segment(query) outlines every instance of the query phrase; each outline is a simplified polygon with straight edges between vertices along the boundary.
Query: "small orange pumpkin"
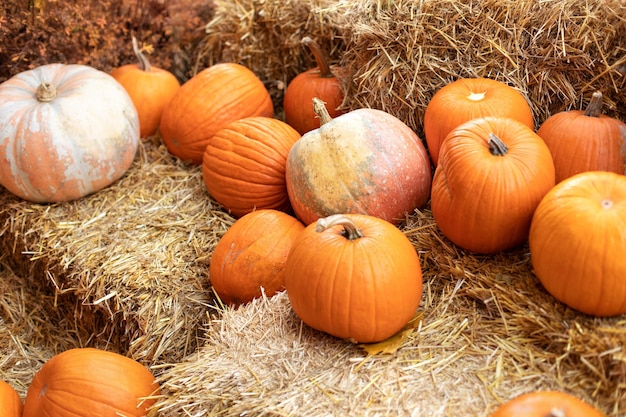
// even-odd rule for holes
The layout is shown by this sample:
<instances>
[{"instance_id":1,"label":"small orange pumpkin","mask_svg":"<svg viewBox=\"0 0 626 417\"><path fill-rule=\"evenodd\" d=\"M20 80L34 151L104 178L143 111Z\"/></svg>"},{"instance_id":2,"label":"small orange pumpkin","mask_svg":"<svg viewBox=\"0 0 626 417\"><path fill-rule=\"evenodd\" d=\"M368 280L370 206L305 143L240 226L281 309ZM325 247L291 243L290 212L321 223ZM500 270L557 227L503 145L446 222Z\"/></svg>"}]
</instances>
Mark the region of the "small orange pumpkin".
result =
<instances>
[{"instance_id":1,"label":"small orange pumpkin","mask_svg":"<svg viewBox=\"0 0 626 417\"><path fill-rule=\"evenodd\" d=\"M438 163L441 144L446 136L455 128L461 124L472 119L490 116L513 118L534 129L534 121L530 106L522 94L511 86L496 80L485 78L462 78L446 85L436 92L427 105L424 116L424 133L430 155L435 167Z\"/></svg>"},{"instance_id":2,"label":"small orange pumpkin","mask_svg":"<svg viewBox=\"0 0 626 417\"><path fill-rule=\"evenodd\" d=\"M575 396L564 392L548 390L541 390L520 395L504 403L491 414L491 417L604 417L604 414L594 407Z\"/></svg>"},{"instance_id":3,"label":"small orange pumpkin","mask_svg":"<svg viewBox=\"0 0 626 417\"><path fill-rule=\"evenodd\" d=\"M23 404L22 400L16 390L8 383L0 379L0 417L22 417Z\"/></svg>"},{"instance_id":4,"label":"small orange pumpkin","mask_svg":"<svg viewBox=\"0 0 626 417\"><path fill-rule=\"evenodd\" d=\"M269 93L260 79L247 67L234 63L219 63L202 70L183 84L163 111L161 122L161 133L163 141L170 152L182 160L198 165L202 163L203 155L208 142L213 135L227 124L238 119L255 116L273 117L274 113L273 104Z\"/></svg>"},{"instance_id":5,"label":"small orange pumpkin","mask_svg":"<svg viewBox=\"0 0 626 417\"><path fill-rule=\"evenodd\" d=\"M602 114L603 94L596 90L585 110L574 110L560 112L551 116L540 126L537 133L547 144L552 154L555 166L557 183L564 179L581 172L601 170L622 174L626 174L626 124L619 120Z\"/></svg>"},{"instance_id":6,"label":"small orange pumpkin","mask_svg":"<svg viewBox=\"0 0 626 417\"><path fill-rule=\"evenodd\" d=\"M317 66L299 74L291 80L285 92L283 100L283 105L286 122L297 130L301 135L307 132L320 127L320 121L311 105L313 98L318 98L325 102L330 116L334 118L343 113L339 108L343 101L344 96L341 81L335 74L338 70L337 66L330 67L327 58L317 42L309 37L305 37L301 41L314 55Z\"/></svg>"},{"instance_id":7,"label":"small orange pumpkin","mask_svg":"<svg viewBox=\"0 0 626 417\"><path fill-rule=\"evenodd\" d=\"M29 387L24 404L23 417L65 417L69 415L79 417L143 417L147 415L148 410L156 401L155 395L159 394L159 387L149 369L131 358L115 353L93 348L74 348L55 355L44 364L35 375Z\"/></svg>"},{"instance_id":8,"label":"small orange pumpkin","mask_svg":"<svg viewBox=\"0 0 626 417\"><path fill-rule=\"evenodd\" d=\"M209 194L235 217L240 217L256 209L275 209L289 212L291 208L286 187L285 170L287 156L291 147L300 138L300 134L286 123L277 119L257 116L241 119L230 123L215 133L208 143L203 156L202 173Z\"/></svg>"},{"instance_id":9,"label":"small orange pumpkin","mask_svg":"<svg viewBox=\"0 0 626 417\"><path fill-rule=\"evenodd\" d=\"M358 214L337 214L319 220L306 227L293 244L285 266L285 286L293 311L309 326L337 337L363 343L382 341L397 333L415 314L420 302L422 291L422 271L417 252L407 237L394 225L380 218Z\"/></svg>"},{"instance_id":10,"label":"small orange pumpkin","mask_svg":"<svg viewBox=\"0 0 626 417\"><path fill-rule=\"evenodd\" d=\"M155 134L159 126L163 110L181 86L178 80L170 71L151 65L148 59L139 47L136 38L132 37L133 50L139 62L138 64L127 64L112 70L111 75L125 88L133 102L138 113L140 125L140 137L145 138Z\"/></svg>"},{"instance_id":11,"label":"small orange pumpkin","mask_svg":"<svg viewBox=\"0 0 626 417\"><path fill-rule=\"evenodd\" d=\"M268 209L254 211L236 220L220 239L212 254L209 269L211 285L216 293L225 304L236 306L246 303L262 295L262 289L268 298L284 289L284 277L283 272L288 254L294 241L304 228L303 224L293 217L281 211Z\"/></svg>"},{"instance_id":12,"label":"small orange pumpkin","mask_svg":"<svg viewBox=\"0 0 626 417\"><path fill-rule=\"evenodd\" d=\"M451 131L442 144L439 163L435 171L431 195L431 207L435 221L442 233L458 246L476 253L491 254L514 247L526 241L533 213L542 198L554 185L554 168L549 150L543 141L526 125L514 119L487 117L468 121Z\"/></svg>"},{"instance_id":13,"label":"small orange pumpkin","mask_svg":"<svg viewBox=\"0 0 626 417\"><path fill-rule=\"evenodd\" d=\"M606 171L590 171L574 175L557 184L541 201L533 216L529 236L529 245L532 265L535 273L547 291L560 301L578 311L595 316L613 316L626 313L626 217L626 176Z\"/></svg>"}]
</instances>

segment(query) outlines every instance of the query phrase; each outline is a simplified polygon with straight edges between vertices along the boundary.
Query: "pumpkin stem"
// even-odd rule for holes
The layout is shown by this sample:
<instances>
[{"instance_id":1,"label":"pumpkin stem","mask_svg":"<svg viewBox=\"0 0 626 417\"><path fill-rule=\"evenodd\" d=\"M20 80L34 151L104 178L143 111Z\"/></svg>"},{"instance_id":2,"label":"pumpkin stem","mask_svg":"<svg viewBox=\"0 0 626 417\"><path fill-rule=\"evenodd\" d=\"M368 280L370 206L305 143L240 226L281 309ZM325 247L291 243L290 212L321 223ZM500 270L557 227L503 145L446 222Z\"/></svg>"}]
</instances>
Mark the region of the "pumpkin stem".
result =
<instances>
[{"instance_id":1,"label":"pumpkin stem","mask_svg":"<svg viewBox=\"0 0 626 417\"><path fill-rule=\"evenodd\" d=\"M343 226L343 230L342 235L346 237L349 240L355 240L364 236L363 233L354 223L349 217L343 214L335 214L327 217L318 219L316 226L316 232L320 233L336 225L340 225Z\"/></svg>"},{"instance_id":2,"label":"pumpkin stem","mask_svg":"<svg viewBox=\"0 0 626 417\"><path fill-rule=\"evenodd\" d=\"M504 156L508 152L508 148L504 142L496 135L494 133L490 133L489 136L489 142L488 142L490 149L491 154L495 156Z\"/></svg>"},{"instance_id":3,"label":"pumpkin stem","mask_svg":"<svg viewBox=\"0 0 626 417\"><path fill-rule=\"evenodd\" d=\"M35 94L36 97L39 102L49 102L53 100L57 95L57 91L55 86L48 82L42 82L37 88Z\"/></svg>"},{"instance_id":4,"label":"pumpkin stem","mask_svg":"<svg viewBox=\"0 0 626 417\"><path fill-rule=\"evenodd\" d=\"M149 72L151 68L151 65L149 61L140 48L139 48L137 39L133 36L132 39L132 44L133 50L135 55L139 61L141 70L147 72Z\"/></svg>"},{"instance_id":5,"label":"pumpkin stem","mask_svg":"<svg viewBox=\"0 0 626 417\"><path fill-rule=\"evenodd\" d=\"M599 90L593 93L592 97L585 110L584 113L585 116L594 117L599 117L602 113L603 99L603 95Z\"/></svg>"},{"instance_id":6,"label":"pumpkin stem","mask_svg":"<svg viewBox=\"0 0 626 417\"><path fill-rule=\"evenodd\" d=\"M325 55L316 41L311 38L307 36L302 39L301 43L308 47L311 52L314 56L317 66L320 71L320 78L332 78L333 76L329 66L328 61Z\"/></svg>"},{"instance_id":7,"label":"pumpkin stem","mask_svg":"<svg viewBox=\"0 0 626 417\"><path fill-rule=\"evenodd\" d=\"M315 115L320 119L320 126L321 126L331 121L332 119L325 105L326 103L322 100L314 96L313 101L313 107Z\"/></svg>"},{"instance_id":8,"label":"pumpkin stem","mask_svg":"<svg viewBox=\"0 0 626 417\"><path fill-rule=\"evenodd\" d=\"M562 409L555 407L553 407L550 411L549 415L546 417L565 417L565 413Z\"/></svg>"}]
</instances>

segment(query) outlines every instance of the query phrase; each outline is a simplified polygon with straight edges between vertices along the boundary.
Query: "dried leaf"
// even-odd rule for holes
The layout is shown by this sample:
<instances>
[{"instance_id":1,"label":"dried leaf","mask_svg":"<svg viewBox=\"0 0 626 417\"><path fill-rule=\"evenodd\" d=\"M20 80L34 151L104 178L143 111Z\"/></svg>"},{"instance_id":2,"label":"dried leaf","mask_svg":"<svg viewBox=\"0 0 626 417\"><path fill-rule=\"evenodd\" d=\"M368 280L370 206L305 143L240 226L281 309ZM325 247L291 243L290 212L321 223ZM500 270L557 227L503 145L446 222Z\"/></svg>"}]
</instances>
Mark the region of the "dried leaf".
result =
<instances>
[{"instance_id":1,"label":"dried leaf","mask_svg":"<svg viewBox=\"0 0 626 417\"><path fill-rule=\"evenodd\" d=\"M384 341L368 344L360 344L359 347L366 351L369 355L373 356L381 353L386 354L394 354L400 349L413 331L421 325L423 314L419 312L397 333Z\"/></svg>"}]
</instances>

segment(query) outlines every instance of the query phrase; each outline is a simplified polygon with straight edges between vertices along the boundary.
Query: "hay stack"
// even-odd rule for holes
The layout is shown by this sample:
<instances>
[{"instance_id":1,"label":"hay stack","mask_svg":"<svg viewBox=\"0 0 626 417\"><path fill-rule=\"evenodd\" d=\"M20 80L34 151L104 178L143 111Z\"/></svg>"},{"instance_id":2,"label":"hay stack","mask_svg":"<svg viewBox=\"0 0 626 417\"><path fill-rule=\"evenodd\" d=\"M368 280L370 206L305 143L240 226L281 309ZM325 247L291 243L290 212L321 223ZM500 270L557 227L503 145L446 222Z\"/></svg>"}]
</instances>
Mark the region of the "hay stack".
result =
<instances>
[{"instance_id":1,"label":"hay stack","mask_svg":"<svg viewBox=\"0 0 626 417\"><path fill-rule=\"evenodd\" d=\"M213 299L208 279L208 263L213 246L234 220L209 198L199 167L184 166L169 154L157 137L149 142L142 143L134 164L122 179L100 192L70 203L43 205L22 201L5 190L0 191L0 248L7 256L6 262L21 276L45 281L54 290L57 304L69 304L75 307L74 320L86 332L92 334L91 343L104 343L146 364L177 361L196 349L199 325L207 318L207 304Z\"/></svg>"}]
</instances>

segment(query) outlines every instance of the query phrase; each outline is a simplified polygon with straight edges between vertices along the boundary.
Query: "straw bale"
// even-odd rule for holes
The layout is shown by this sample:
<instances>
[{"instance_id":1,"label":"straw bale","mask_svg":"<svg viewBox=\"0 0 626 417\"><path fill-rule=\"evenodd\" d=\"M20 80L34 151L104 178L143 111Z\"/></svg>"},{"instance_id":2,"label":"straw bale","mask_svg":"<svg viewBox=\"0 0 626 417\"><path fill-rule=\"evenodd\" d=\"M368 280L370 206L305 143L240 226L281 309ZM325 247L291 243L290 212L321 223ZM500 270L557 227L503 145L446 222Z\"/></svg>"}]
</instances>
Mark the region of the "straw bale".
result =
<instances>
[{"instance_id":1,"label":"straw bale","mask_svg":"<svg viewBox=\"0 0 626 417\"><path fill-rule=\"evenodd\" d=\"M422 322L409 335L396 353L369 355L361 347L312 330L295 316L284 293L270 298L262 298L238 309L227 308L208 324L205 344L183 362L173 365L161 375L165 395L156 406L163 416L247 415L252 416L274 415L307 416L350 415L366 416L457 415L486 416L505 400L535 389L557 389L569 392L594 404L610 416L622 416L626 410L626 317L599 319L579 314L557 302L545 291L532 273L527 246L493 256L477 256L460 250L444 238L436 227L430 211L426 209L411 215L402 227L420 255L424 274L424 293L418 316Z\"/></svg>"},{"instance_id":2,"label":"straw bale","mask_svg":"<svg viewBox=\"0 0 626 417\"><path fill-rule=\"evenodd\" d=\"M207 315L207 305L212 299L207 267L212 248L233 221L209 196L202 179L200 168L184 165L169 154L158 138L142 143L134 164L123 178L104 190L76 201L56 204L35 204L23 201L4 190L0 191L3 204L0 208L0 248L7 256L7 261L18 275L43 280L52 287L60 303L66 293L76 300L75 321L87 332L93 334L94 342L103 342L146 364L177 360L194 351L197 344L197 330Z\"/></svg>"},{"instance_id":3,"label":"straw bale","mask_svg":"<svg viewBox=\"0 0 626 417\"><path fill-rule=\"evenodd\" d=\"M460 77L489 77L509 84L524 94L532 107L537 125L557 111L583 107L595 89L604 92L606 113L626 121L626 3L622 0L608 0L600 2L583 2L576 0L488 0L476 2L463 2L455 0L402 0L334 1L306 0L302 1L254 0L218 1L214 17L206 26L207 35L200 53L207 63L235 61L248 65L270 86L274 99L280 103L287 82L297 73L314 66L298 42L306 34L318 40L329 52L331 60L345 68L341 75L347 93L344 109L370 107L387 111L399 118L421 135L423 114L431 97L439 88Z\"/></svg>"}]
</instances>

